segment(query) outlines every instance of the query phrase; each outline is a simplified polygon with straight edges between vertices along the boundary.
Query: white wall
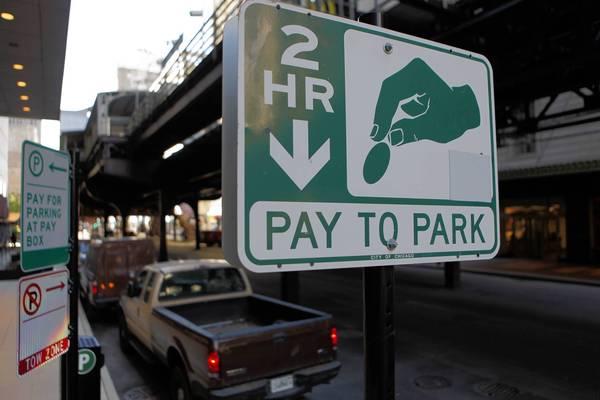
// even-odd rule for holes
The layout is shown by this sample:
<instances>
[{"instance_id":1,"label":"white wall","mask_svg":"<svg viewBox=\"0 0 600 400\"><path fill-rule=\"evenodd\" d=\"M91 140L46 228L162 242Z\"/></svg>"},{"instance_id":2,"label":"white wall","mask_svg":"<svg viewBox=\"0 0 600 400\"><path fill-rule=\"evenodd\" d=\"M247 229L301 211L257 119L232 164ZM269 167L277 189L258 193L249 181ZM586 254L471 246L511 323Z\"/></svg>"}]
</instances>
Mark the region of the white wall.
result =
<instances>
[{"instance_id":1,"label":"white wall","mask_svg":"<svg viewBox=\"0 0 600 400\"><path fill-rule=\"evenodd\" d=\"M498 171L507 171L528 168L544 167L579 162L600 160L600 123L595 122L535 133L535 138L532 142L531 152L524 151L524 142L526 138L516 140L508 145L498 148Z\"/></svg>"},{"instance_id":2,"label":"white wall","mask_svg":"<svg viewBox=\"0 0 600 400\"><path fill-rule=\"evenodd\" d=\"M0 117L0 196L7 197L8 181L8 132L9 126L7 117Z\"/></svg>"}]
</instances>

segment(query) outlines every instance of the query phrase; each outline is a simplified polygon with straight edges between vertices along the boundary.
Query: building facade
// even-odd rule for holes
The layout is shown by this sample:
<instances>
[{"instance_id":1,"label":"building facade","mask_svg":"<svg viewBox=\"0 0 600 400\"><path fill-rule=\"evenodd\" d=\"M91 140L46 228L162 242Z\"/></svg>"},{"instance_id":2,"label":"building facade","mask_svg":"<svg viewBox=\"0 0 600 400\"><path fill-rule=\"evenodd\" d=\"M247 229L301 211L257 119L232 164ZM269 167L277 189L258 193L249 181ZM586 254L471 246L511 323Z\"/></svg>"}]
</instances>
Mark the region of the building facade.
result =
<instances>
[{"instance_id":1,"label":"building facade","mask_svg":"<svg viewBox=\"0 0 600 400\"><path fill-rule=\"evenodd\" d=\"M9 127L9 119L5 117L0 117L0 185L0 197L6 198L8 194L8 157Z\"/></svg>"},{"instance_id":2,"label":"building facade","mask_svg":"<svg viewBox=\"0 0 600 400\"><path fill-rule=\"evenodd\" d=\"M548 117L557 116L540 123L534 133L500 139L498 150L499 181L501 213L502 246L500 255L551 260L562 260L575 263L598 263L600 259L600 172L600 113L569 113L583 107L583 99L572 93L566 93L559 96L547 111ZM538 115L545 102L534 104L533 114Z\"/></svg>"},{"instance_id":3,"label":"building facade","mask_svg":"<svg viewBox=\"0 0 600 400\"><path fill-rule=\"evenodd\" d=\"M28 140L33 142L40 143L41 139L41 120L32 119L8 118L8 193L20 196L21 186L21 150L23 141Z\"/></svg>"}]
</instances>

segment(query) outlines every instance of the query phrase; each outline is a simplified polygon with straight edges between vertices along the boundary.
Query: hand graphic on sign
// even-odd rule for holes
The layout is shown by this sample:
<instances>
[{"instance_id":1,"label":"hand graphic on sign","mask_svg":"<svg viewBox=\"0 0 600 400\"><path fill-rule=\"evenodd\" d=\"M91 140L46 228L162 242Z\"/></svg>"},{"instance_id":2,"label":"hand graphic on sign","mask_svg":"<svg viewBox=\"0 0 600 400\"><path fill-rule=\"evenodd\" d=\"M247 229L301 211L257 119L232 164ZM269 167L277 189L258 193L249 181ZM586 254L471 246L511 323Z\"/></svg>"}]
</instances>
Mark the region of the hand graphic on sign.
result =
<instances>
[{"instance_id":1,"label":"hand graphic on sign","mask_svg":"<svg viewBox=\"0 0 600 400\"><path fill-rule=\"evenodd\" d=\"M420 58L415 58L406 66L383 81L380 91L370 136L377 143L367 155L363 169L363 175L366 182L373 184L380 180L386 171L390 160L390 146L399 146L425 139L440 143L447 143L460 137L468 130L480 126L480 112L474 93L469 85L450 87ZM382 141L387 138L387 143Z\"/></svg>"}]
</instances>

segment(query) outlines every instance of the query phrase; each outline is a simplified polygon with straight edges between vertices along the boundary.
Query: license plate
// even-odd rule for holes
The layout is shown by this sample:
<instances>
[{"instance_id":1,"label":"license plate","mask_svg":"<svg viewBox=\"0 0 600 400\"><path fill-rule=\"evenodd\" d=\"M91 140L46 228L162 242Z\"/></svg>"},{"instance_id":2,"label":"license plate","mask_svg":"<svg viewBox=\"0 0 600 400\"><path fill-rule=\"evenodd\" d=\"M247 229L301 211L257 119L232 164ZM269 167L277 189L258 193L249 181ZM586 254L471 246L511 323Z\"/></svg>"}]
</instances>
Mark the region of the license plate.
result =
<instances>
[{"instance_id":1,"label":"license plate","mask_svg":"<svg viewBox=\"0 0 600 400\"><path fill-rule=\"evenodd\" d=\"M294 382L293 375L288 375L276 378L275 378L270 381L270 385L271 393L276 393L284 391L290 389L294 387Z\"/></svg>"}]
</instances>

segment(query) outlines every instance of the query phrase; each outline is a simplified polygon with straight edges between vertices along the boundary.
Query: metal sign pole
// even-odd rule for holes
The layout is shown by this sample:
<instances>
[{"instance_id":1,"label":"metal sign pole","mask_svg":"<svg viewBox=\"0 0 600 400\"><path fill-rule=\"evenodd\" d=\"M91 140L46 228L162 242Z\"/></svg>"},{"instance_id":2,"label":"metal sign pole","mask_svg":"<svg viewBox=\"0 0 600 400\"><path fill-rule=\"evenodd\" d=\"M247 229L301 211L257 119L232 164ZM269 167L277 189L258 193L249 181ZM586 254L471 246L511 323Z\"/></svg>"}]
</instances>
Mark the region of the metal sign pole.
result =
<instances>
[{"instance_id":1,"label":"metal sign pole","mask_svg":"<svg viewBox=\"0 0 600 400\"><path fill-rule=\"evenodd\" d=\"M363 293L364 299L363 311L365 400L373 399L390 400L394 399L395 391L395 341L394 314L394 267L372 267L363 269Z\"/></svg>"},{"instance_id":2,"label":"metal sign pole","mask_svg":"<svg viewBox=\"0 0 600 400\"><path fill-rule=\"evenodd\" d=\"M71 221L70 234L71 252L68 265L69 275L69 309L70 313L69 317L70 345L68 352L62 361L62 385L61 394L63 400L76 400L78 397L78 295L79 291L78 264L79 253L78 244L79 206L79 179L78 175L79 161L79 152L76 150L72 152L71 178Z\"/></svg>"},{"instance_id":3,"label":"metal sign pole","mask_svg":"<svg viewBox=\"0 0 600 400\"><path fill-rule=\"evenodd\" d=\"M375 25L381 27L382 25L382 20L381 9L380 5L379 0L374 0L375 17L376 21L375 20Z\"/></svg>"},{"instance_id":4,"label":"metal sign pole","mask_svg":"<svg viewBox=\"0 0 600 400\"><path fill-rule=\"evenodd\" d=\"M365 400L373 399L390 400L395 399L395 338L394 315L394 267L381 267L363 268L363 316ZM379 1L375 0L375 17L377 27L382 25Z\"/></svg>"}]
</instances>

